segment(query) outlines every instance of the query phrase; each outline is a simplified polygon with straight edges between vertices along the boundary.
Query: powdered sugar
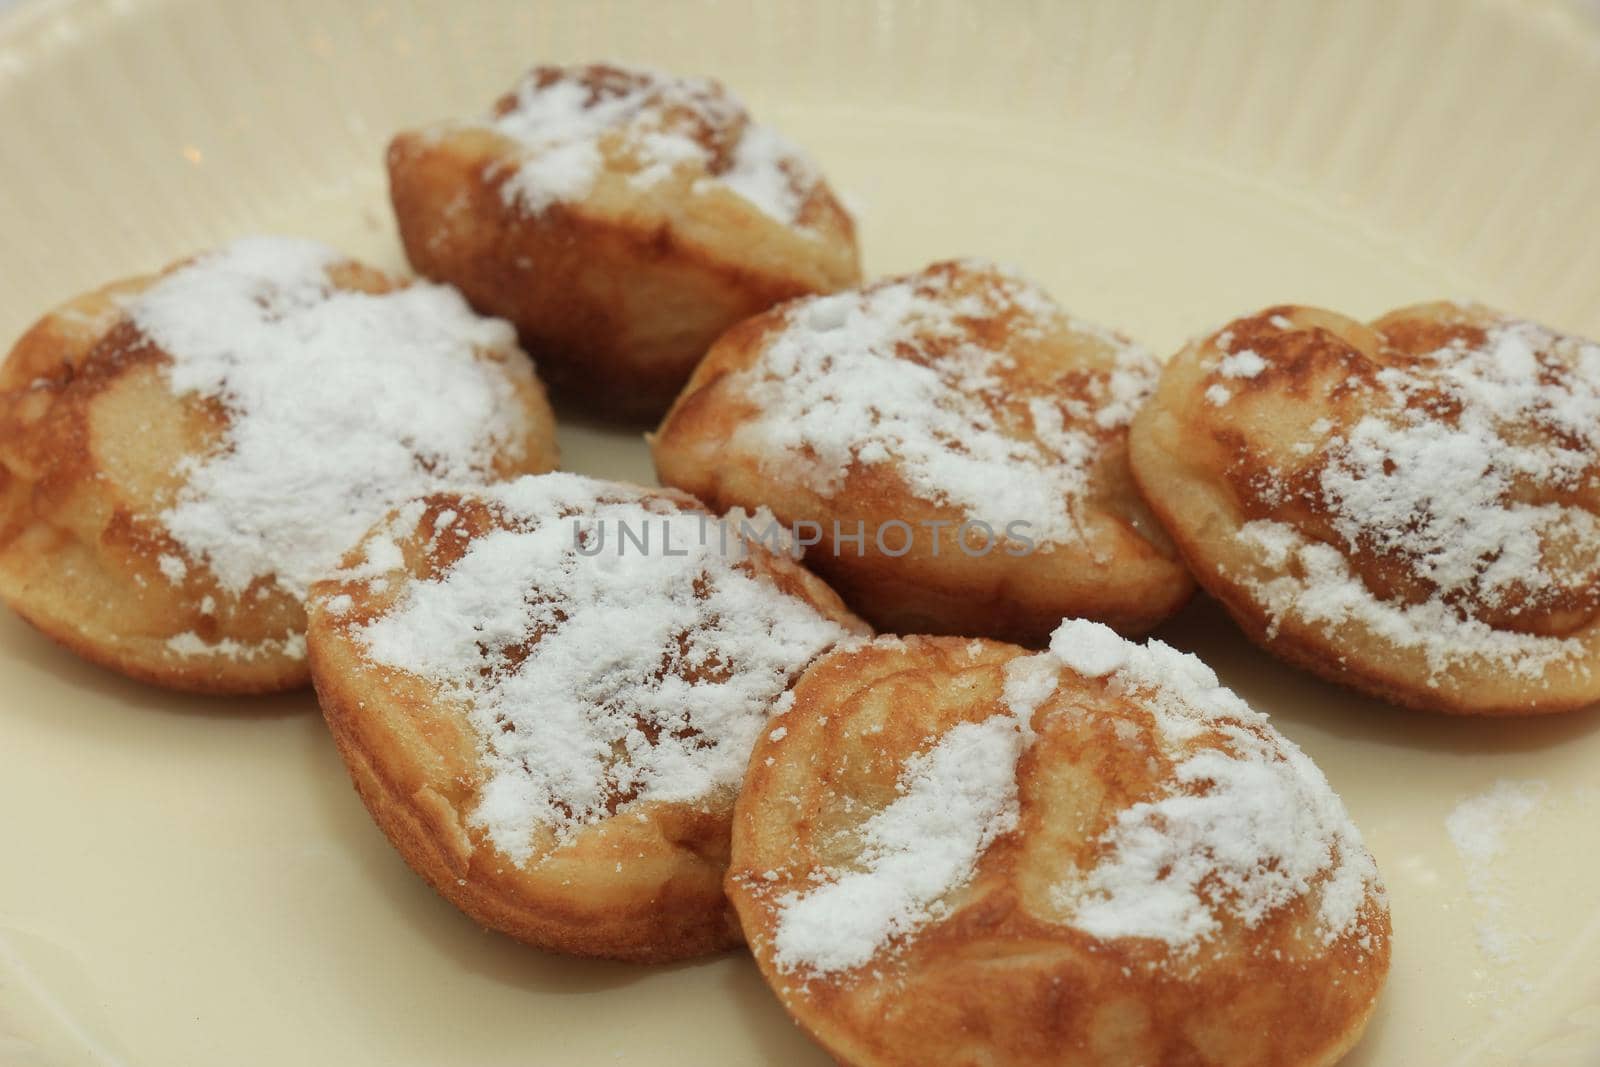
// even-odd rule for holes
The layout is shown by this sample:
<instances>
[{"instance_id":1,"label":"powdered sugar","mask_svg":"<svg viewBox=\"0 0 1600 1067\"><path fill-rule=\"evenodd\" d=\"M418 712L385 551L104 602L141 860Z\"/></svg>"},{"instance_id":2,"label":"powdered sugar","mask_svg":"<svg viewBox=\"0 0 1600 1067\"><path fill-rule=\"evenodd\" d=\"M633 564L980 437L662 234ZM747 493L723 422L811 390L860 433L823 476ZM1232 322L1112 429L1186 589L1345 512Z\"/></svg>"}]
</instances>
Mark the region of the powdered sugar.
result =
<instances>
[{"instance_id":1,"label":"powdered sugar","mask_svg":"<svg viewBox=\"0 0 1600 1067\"><path fill-rule=\"evenodd\" d=\"M931 748L908 759L896 787L900 795L861 826L859 866L812 890L787 893L778 900L779 917L774 938L774 958L780 970L806 969L823 973L854 968L869 962L885 942L913 932L947 912L942 898L971 879L979 857L997 837L1015 828L1018 816L1015 765L1028 737L1026 725L1012 714L998 714L980 722L961 722L945 732Z\"/></svg>"},{"instance_id":2,"label":"powdered sugar","mask_svg":"<svg viewBox=\"0 0 1600 1067\"><path fill-rule=\"evenodd\" d=\"M185 483L160 520L193 559L204 561L225 591L240 595L255 581L269 578L297 597L397 501L452 482L484 480L496 452L515 456L524 414L513 383L531 373L520 357L503 362L480 357L481 350L513 351L514 339L506 324L475 316L453 289L422 283L383 295L336 291L325 272L341 257L326 246L301 240L257 238L235 242L173 272L130 302L128 312L143 334L171 358L164 370L174 395L217 401L229 416L223 440L213 452L189 459L179 468ZM163 561L162 572L178 581L180 569Z\"/></svg>"},{"instance_id":3,"label":"powdered sugar","mask_svg":"<svg viewBox=\"0 0 1600 1067\"><path fill-rule=\"evenodd\" d=\"M1085 677L1102 677L1152 712L1174 763L1171 782L1161 797L1121 810L1102 840L1105 852L1093 868L1075 871L1057 887L1058 902L1072 913L1071 924L1097 937L1147 937L1186 950L1217 931L1225 916L1252 928L1283 907L1315 891L1320 932L1329 942L1353 930L1368 894L1382 891L1376 868L1341 803L1318 768L1294 745L1220 682L1203 662L1153 639L1142 646L1123 640L1102 624L1070 619L1054 633L1048 655Z\"/></svg>"},{"instance_id":4,"label":"powdered sugar","mask_svg":"<svg viewBox=\"0 0 1600 1067\"><path fill-rule=\"evenodd\" d=\"M1431 685L1455 663L1475 658L1529 681L1539 681L1549 666L1581 657L1585 648L1580 641L1498 629L1462 614L1437 597L1409 606L1379 599L1351 569L1345 555L1332 545L1304 538L1292 525L1257 519L1239 528L1240 542L1256 550L1262 565L1280 572L1264 580L1236 575L1272 619L1268 635L1274 635L1284 619L1292 617L1308 624L1360 625L1397 647L1421 651L1430 672Z\"/></svg>"},{"instance_id":5,"label":"powdered sugar","mask_svg":"<svg viewBox=\"0 0 1600 1067\"><path fill-rule=\"evenodd\" d=\"M500 517L498 528L474 538L463 557L435 580L412 581L395 607L357 632L373 661L426 677L462 704L481 742L484 780L468 821L483 830L494 847L520 865L531 861L543 840L565 841L578 828L652 801L701 804L736 787L771 709L799 669L846 634L841 627L741 564L736 536L725 554L714 524L655 493L569 475L546 475L481 491ZM623 522L659 537L654 551L640 552L617 538Z\"/></svg>"},{"instance_id":6,"label":"powdered sugar","mask_svg":"<svg viewBox=\"0 0 1600 1067\"><path fill-rule=\"evenodd\" d=\"M1545 783L1538 781L1517 781L1501 779L1486 792L1463 799L1451 812L1446 821L1446 832L1470 870L1480 872L1502 854L1507 833L1536 812L1547 790Z\"/></svg>"},{"instance_id":7,"label":"powdered sugar","mask_svg":"<svg viewBox=\"0 0 1600 1067\"><path fill-rule=\"evenodd\" d=\"M1058 680L1058 670L1047 656L1025 656L1010 661L1006 667L1002 697L1008 709L1021 720L1030 721L1034 712L1054 694Z\"/></svg>"},{"instance_id":8,"label":"powdered sugar","mask_svg":"<svg viewBox=\"0 0 1600 1067\"><path fill-rule=\"evenodd\" d=\"M1529 323L1496 324L1481 347L1455 345L1430 355L1414 368L1385 368L1377 378L1391 402L1400 407L1361 419L1331 448L1332 460L1322 473L1321 490L1347 545L1368 545L1403 558L1445 597L1463 595L1498 608L1517 595L1537 603L1586 578L1600 549L1600 523L1585 509L1553 503L1527 503L1522 497L1530 487L1547 495L1581 487L1600 450L1600 348L1586 345L1575 366L1558 362L1556 338ZM1545 546L1559 546L1579 558L1576 574L1558 558L1545 559ZM1436 414L1447 403L1460 408L1453 420Z\"/></svg>"},{"instance_id":9,"label":"powdered sugar","mask_svg":"<svg viewBox=\"0 0 1600 1067\"><path fill-rule=\"evenodd\" d=\"M228 638L212 641L206 640L193 631L186 631L167 640L166 649L174 655L186 658L220 656L233 660L250 661L262 656L286 657L290 659L304 659L306 654L306 640L304 634L296 633L283 638L272 638L257 642L243 642Z\"/></svg>"},{"instance_id":10,"label":"powdered sugar","mask_svg":"<svg viewBox=\"0 0 1600 1067\"><path fill-rule=\"evenodd\" d=\"M1049 656L1040 658L1047 664L1052 657L1059 664L1087 678L1102 678L1124 669L1128 665L1132 651L1137 647L1121 637L1108 627L1079 620L1065 620L1052 635Z\"/></svg>"},{"instance_id":11,"label":"powdered sugar","mask_svg":"<svg viewBox=\"0 0 1600 1067\"><path fill-rule=\"evenodd\" d=\"M801 225L802 206L820 180L816 169L796 147L772 130L751 123L742 104L711 79L668 76L650 71L609 67L535 69L516 86L511 106L490 120L487 125L521 145L524 154L502 189L508 200L532 212L585 197L606 167L623 166L634 184L647 189L682 171L693 174L697 192L715 185L735 193L773 219L790 226Z\"/></svg>"},{"instance_id":12,"label":"powdered sugar","mask_svg":"<svg viewBox=\"0 0 1600 1067\"><path fill-rule=\"evenodd\" d=\"M184 580L188 572L188 566L181 557L169 554L163 554L157 559L158 568L162 574L170 583L177 584Z\"/></svg>"},{"instance_id":13,"label":"powdered sugar","mask_svg":"<svg viewBox=\"0 0 1600 1067\"><path fill-rule=\"evenodd\" d=\"M1266 361L1257 353L1248 349L1241 349L1224 357L1218 364L1218 370L1221 375L1228 378L1245 379L1255 378L1267 367Z\"/></svg>"},{"instance_id":14,"label":"powdered sugar","mask_svg":"<svg viewBox=\"0 0 1600 1067\"><path fill-rule=\"evenodd\" d=\"M1466 869L1468 894L1484 916L1477 929L1480 950L1495 963L1512 962L1518 938L1504 928L1504 879L1493 867L1504 853L1506 836L1533 816L1543 801L1548 788L1543 782L1499 780L1486 792L1461 800L1446 818L1446 830Z\"/></svg>"},{"instance_id":15,"label":"powdered sugar","mask_svg":"<svg viewBox=\"0 0 1600 1067\"><path fill-rule=\"evenodd\" d=\"M965 260L857 291L807 299L789 306L781 330L768 339L759 359L732 382L761 410L734 434L733 447L798 472L816 492L834 493L853 467L893 463L918 498L955 507L1000 531L1013 521L1027 522L1034 541L1062 543L1079 537L1075 511L1088 486L1089 471L1108 435L1123 428L1153 384L1157 364L1140 348L1114 337L1115 368L1090 380L1091 402L1033 395L1020 403L1002 375L1015 364L1007 350L985 342L982 328L1003 317L1012 336L1036 340L1057 328L1106 339L1106 333L1071 321L1038 287L986 263Z\"/></svg>"},{"instance_id":16,"label":"powdered sugar","mask_svg":"<svg viewBox=\"0 0 1600 1067\"><path fill-rule=\"evenodd\" d=\"M719 175L699 179L696 184L719 182L751 203L766 214L790 226L798 223L805 200L820 180L816 169L796 146L768 127L749 124L735 147L731 166Z\"/></svg>"},{"instance_id":17,"label":"powdered sugar","mask_svg":"<svg viewBox=\"0 0 1600 1067\"><path fill-rule=\"evenodd\" d=\"M1456 662L1477 657L1533 680L1553 663L1579 655L1581 643L1507 629L1503 621L1558 606L1600 579L1600 521L1574 498L1592 489L1600 446L1600 346L1562 337L1529 322L1497 319L1485 327L1479 344L1458 338L1432 353L1390 361L1376 372L1368 414L1306 454L1318 456L1313 504L1328 515L1338 545L1321 546L1275 524L1251 523L1241 535L1270 558L1269 567L1292 563L1289 574L1251 586L1276 621L1290 615L1322 623L1360 622L1402 647L1422 649L1435 676ZM1343 562L1354 553L1374 554L1403 565L1429 595L1412 603L1378 599ZM1222 374L1245 354L1228 354L1219 365Z\"/></svg>"}]
</instances>

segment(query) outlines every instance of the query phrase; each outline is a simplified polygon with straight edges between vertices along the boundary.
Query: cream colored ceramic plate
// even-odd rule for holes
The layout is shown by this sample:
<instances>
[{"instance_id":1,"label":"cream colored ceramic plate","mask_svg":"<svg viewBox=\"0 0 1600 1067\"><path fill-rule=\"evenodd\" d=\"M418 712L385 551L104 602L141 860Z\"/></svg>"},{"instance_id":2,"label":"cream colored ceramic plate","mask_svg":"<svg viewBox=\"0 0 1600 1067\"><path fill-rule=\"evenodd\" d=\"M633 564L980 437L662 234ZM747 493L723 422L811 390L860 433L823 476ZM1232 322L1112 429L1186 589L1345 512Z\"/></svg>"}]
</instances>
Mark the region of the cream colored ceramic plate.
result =
<instances>
[{"instance_id":1,"label":"cream colored ceramic plate","mask_svg":"<svg viewBox=\"0 0 1600 1067\"><path fill-rule=\"evenodd\" d=\"M1080 314L1119 326L1162 350L1229 317L1277 301L1316 302L1363 316L1436 295L1477 297L1591 336L1600 335L1600 30L1573 6L1487 2L1121 3L976 8L930 0L747 11L744 5L315 3L30 2L0 24L0 225L5 241L0 333L8 339L57 299L244 231L292 231L398 266L379 163L386 136L403 125L481 108L533 60L614 57L721 77L812 150L859 207L869 268L882 272L977 252L1025 267ZM7 614L0 619L0 1056L4 1064L822 1064L740 956L651 970L552 958L478 931L409 874L359 806L308 695L235 702L184 699L80 665ZM1203 602L1169 628L1168 638L1201 654L1316 758L1346 798L1390 882L1396 938L1391 985L1353 1065L1600 1063L1600 718L1591 713L1525 723L1449 721L1400 712L1316 683L1255 653ZM1452 808L1503 779L1542 783L1542 800L1507 833L1503 855L1470 872L1444 829ZM637 438L566 425L568 465L592 473L649 478L647 455Z\"/></svg>"}]
</instances>

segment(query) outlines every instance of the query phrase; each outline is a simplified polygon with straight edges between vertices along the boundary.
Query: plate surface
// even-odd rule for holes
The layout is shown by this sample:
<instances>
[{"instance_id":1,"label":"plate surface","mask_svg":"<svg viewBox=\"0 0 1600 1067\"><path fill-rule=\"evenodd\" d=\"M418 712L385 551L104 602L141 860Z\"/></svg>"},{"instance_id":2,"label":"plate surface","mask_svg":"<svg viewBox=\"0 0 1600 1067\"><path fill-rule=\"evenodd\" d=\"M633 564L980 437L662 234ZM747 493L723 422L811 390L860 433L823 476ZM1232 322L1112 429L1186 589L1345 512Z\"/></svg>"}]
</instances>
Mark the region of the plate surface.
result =
<instances>
[{"instance_id":1,"label":"plate surface","mask_svg":"<svg viewBox=\"0 0 1600 1067\"><path fill-rule=\"evenodd\" d=\"M1282 4L1166 2L974 7L935 0L750 9L721 3L246 4L33 1L0 22L0 232L6 235L0 333L7 341L58 299L241 233L278 230L321 237L387 266L400 266L379 164L386 136L408 123L480 110L531 61L611 57L723 78L763 116L809 147L860 211L868 269L885 273L968 252L1018 264L1080 315L1117 326L1163 352L1233 316L1279 301L1316 302L1364 317L1418 299L1468 295L1591 336L1600 336L1600 31L1575 5L1464 0ZM3 613L0 643L0 1060L8 1064L823 1064L740 956L648 970L549 957L477 930L410 874L360 808L308 694L236 703L176 697L85 667ZM1592 712L1536 722L1451 721L1404 713L1314 682L1253 651L1210 604L1198 602L1163 635L1202 656L1317 760L1350 806L1390 884L1396 937L1391 984L1352 1065L1591 1065L1600 1060L1600 718ZM1452 809L1507 779L1539 800L1506 830L1500 855L1470 867L1445 830ZM648 481L648 457L638 437L571 423L562 428L568 467Z\"/></svg>"}]
</instances>

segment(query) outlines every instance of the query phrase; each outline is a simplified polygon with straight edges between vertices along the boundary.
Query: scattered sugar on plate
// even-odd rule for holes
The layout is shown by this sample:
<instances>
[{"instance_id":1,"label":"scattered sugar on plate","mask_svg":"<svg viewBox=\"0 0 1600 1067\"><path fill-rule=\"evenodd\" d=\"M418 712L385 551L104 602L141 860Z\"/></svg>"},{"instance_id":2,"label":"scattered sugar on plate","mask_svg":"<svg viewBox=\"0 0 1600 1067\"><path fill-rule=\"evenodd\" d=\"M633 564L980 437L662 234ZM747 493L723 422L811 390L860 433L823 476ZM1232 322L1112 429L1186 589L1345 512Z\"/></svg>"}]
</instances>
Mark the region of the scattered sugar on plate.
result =
<instances>
[{"instance_id":1,"label":"scattered sugar on plate","mask_svg":"<svg viewBox=\"0 0 1600 1067\"><path fill-rule=\"evenodd\" d=\"M1446 818L1445 828L1467 872L1467 892L1483 916L1477 928L1478 943L1483 955L1494 963L1505 964L1515 961L1520 937L1505 927L1504 875L1495 869L1506 850L1507 839L1538 813L1549 789L1544 781L1500 779L1484 792L1461 800Z\"/></svg>"},{"instance_id":2,"label":"scattered sugar on plate","mask_svg":"<svg viewBox=\"0 0 1600 1067\"><path fill-rule=\"evenodd\" d=\"M645 490L556 473L478 491L500 515L500 527L472 539L462 557L435 579L410 581L394 608L355 631L372 661L426 678L463 703L482 746L483 781L468 820L519 867L533 859L539 839L567 840L582 827L650 802L696 803L735 789L772 708L799 670L847 633L808 604L749 572L735 536L725 552L714 529L706 537L701 515ZM616 538L623 523L652 531L656 552L623 551Z\"/></svg>"},{"instance_id":3,"label":"scattered sugar on plate","mask_svg":"<svg viewBox=\"0 0 1600 1067\"><path fill-rule=\"evenodd\" d=\"M777 222L802 228L802 207L820 181L817 169L799 149L774 131L751 121L743 105L712 79L672 76L637 68L535 68L514 88L512 106L486 123L523 149L522 159L502 188L507 201L535 213L559 203L583 200L607 166L627 166L631 183L647 189L684 170L693 175L696 192L714 186L731 191Z\"/></svg>"},{"instance_id":4,"label":"scattered sugar on plate","mask_svg":"<svg viewBox=\"0 0 1600 1067\"><path fill-rule=\"evenodd\" d=\"M732 447L797 470L808 486L821 494L836 492L852 468L893 463L918 498L957 508L1001 534L1014 520L1028 523L1027 535L1037 543L1069 543L1081 537L1075 513L1106 435L1125 426L1153 385L1159 366L1141 347L1069 317L1038 287L991 264L969 259L857 291L805 299L792 304L756 362L731 382L760 410L733 435ZM1020 410L1002 373L1013 366L1013 356L983 340L983 329L1004 317L1012 333L1037 338L1057 328L1088 336L1112 348L1114 368L1091 379L1092 403L1032 397Z\"/></svg>"},{"instance_id":5,"label":"scattered sugar on plate","mask_svg":"<svg viewBox=\"0 0 1600 1067\"><path fill-rule=\"evenodd\" d=\"M174 395L216 401L228 416L219 446L182 464L183 487L159 518L192 560L204 561L224 589L238 596L257 580L270 578L297 597L395 503L446 485L486 481L496 452L514 454L523 416L512 382L530 372L519 358L499 363L477 357L480 350L510 350L515 340L504 322L477 317L453 289L422 283L380 295L335 290L326 272L340 254L316 242L282 238L252 238L234 242L170 273L130 302L127 311L141 332L171 359L164 373ZM180 581L188 568L178 557L163 557L159 566L170 581Z\"/></svg>"}]
</instances>

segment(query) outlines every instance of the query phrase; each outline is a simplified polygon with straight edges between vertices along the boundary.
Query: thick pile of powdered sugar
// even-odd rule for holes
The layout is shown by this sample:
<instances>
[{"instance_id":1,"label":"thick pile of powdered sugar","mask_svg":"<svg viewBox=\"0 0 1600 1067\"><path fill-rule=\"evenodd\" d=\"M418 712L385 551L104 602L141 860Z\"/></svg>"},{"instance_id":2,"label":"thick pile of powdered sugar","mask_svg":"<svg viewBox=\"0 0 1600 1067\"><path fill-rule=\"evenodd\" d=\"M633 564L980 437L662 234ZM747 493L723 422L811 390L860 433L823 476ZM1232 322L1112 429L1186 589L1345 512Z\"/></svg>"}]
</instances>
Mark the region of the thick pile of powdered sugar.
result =
<instances>
[{"instance_id":1,"label":"thick pile of powdered sugar","mask_svg":"<svg viewBox=\"0 0 1600 1067\"><path fill-rule=\"evenodd\" d=\"M751 123L741 103L709 79L672 77L641 69L533 71L514 89L514 106L489 121L491 128L517 142L526 154L502 189L510 201L537 213L552 204L584 199L607 164L602 141L614 137L633 166L628 179L641 187L653 186L683 167L693 167L697 183L721 185L784 225L798 225L802 206L820 180L817 170L799 150L770 129ZM718 151L706 142L727 146Z\"/></svg>"},{"instance_id":2,"label":"thick pile of powdered sugar","mask_svg":"<svg viewBox=\"0 0 1600 1067\"><path fill-rule=\"evenodd\" d=\"M774 956L780 969L828 973L867 965L890 943L944 916L948 895L968 883L989 843L1017 826L1016 761L1034 738L1028 720L1056 689L1064 670L1109 683L1155 716L1160 741L1175 765L1162 795L1120 811L1102 840L1104 852L1093 868L1065 872L1055 892L1070 925L1098 937L1158 939L1180 954L1192 950L1229 920L1253 927L1284 907L1315 892L1318 931L1328 941L1356 932L1365 900L1383 892L1377 870L1343 806L1313 762L1218 681L1206 665L1155 640L1138 646L1096 622L1067 621L1055 632L1049 652L1012 661L1007 668L1004 711L982 722L960 724L907 763L898 785L900 796L863 825L860 863L808 890L778 898Z\"/></svg>"},{"instance_id":3,"label":"thick pile of powdered sugar","mask_svg":"<svg viewBox=\"0 0 1600 1067\"><path fill-rule=\"evenodd\" d=\"M961 508L967 518L1003 531L1012 521L1026 522L1037 543L1066 543L1080 537L1074 515L1106 433L1124 427L1153 385L1158 366L1145 351L1100 329L1071 320L1037 287L988 263L967 261L852 292L812 298L793 304L756 362L730 382L761 410L734 435L734 447L787 469L798 468L809 486L821 494L836 491L851 465L893 464L915 494L928 501ZM1013 392L1001 375L1014 364L1007 352L984 342L975 324L1005 315L1015 336L1036 338L1055 328L1087 333L1114 347L1117 366L1095 380L1093 402L1030 399L1021 426L1009 425L1004 410Z\"/></svg>"},{"instance_id":4,"label":"thick pile of powdered sugar","mask_svg":"<svg viewBox=\"0 0 1600 1067\"><path fill-rule=\"evenodd\" d=\"M525 414L514 385L531 372L520 357L504 361L482 358L483 350L513 350L514 338L506 323L477 317L453 289L421 283L381 295L334 290L326 272L340 254L315 242L257 237L235 242L169 274L130 302L127 311L141 332L171 359L164 372L174 395L217 401L229 416L218 448L182 464L183 488L159 518L169 533L231 593L242 593L254 580L268 578L298 597L397 502L443 485L486 480L495 454L516 455ZM174 580L188 572L183 560L166 556L161 569Z\"/></svg>"},{"instance_id":5,"label":"thick pile of powdered sugar","mask_svg":"<svg viewBox=\"0 0 1600 1067\"><path fill-rule=\"evenodd\" d=\"M498 508L503 527L474 538L464 556L437 579L411 582L396 607L357 632L371 660L430 679L464 703L481 742L485 780L469 822L482 828L496 849L523 865L531 859L542 831L562 840L581 827L645 802L699 803L738 785L756 738L793 676L846 632L812 607L741 567L737 536L724 548L719 525L644 490L567 475L546 475L481 491Z\"/></svg>"},{"instance_id":6,"label":"thick pile of powdered sugar","mask_svg":"<svg viewBox=\"0 0 1600 1067\"><path fill-rule=\"evenodd\" d=\"M1591 486L1600 449L1600 346L1563 338L1528 322L1502 321L1490 326L1481 345L1457 341L1426 356L1378 371L1373 409L1347 430L1318 443L1317 505L1328 514L1340 544L1332 546L1310 541L1285 524L1265 520L1249 523L1240 535L1279 576L1251 586L1274 621L1293 616L1315 623L1359 622L1398 646L1423 650L1435 677L1461 659L1486 658L1502 669L1537 679L1549 664L1581 654L1581 643L1491 627L1474 612L1533 613L1587 587L1596 576L1600 523L1591 511L1563 500ZM1346 554L1365 551L1403 562L1433 595L1409 605L1378 599L1345 563Z\"/></svg>"}]
</instances>

